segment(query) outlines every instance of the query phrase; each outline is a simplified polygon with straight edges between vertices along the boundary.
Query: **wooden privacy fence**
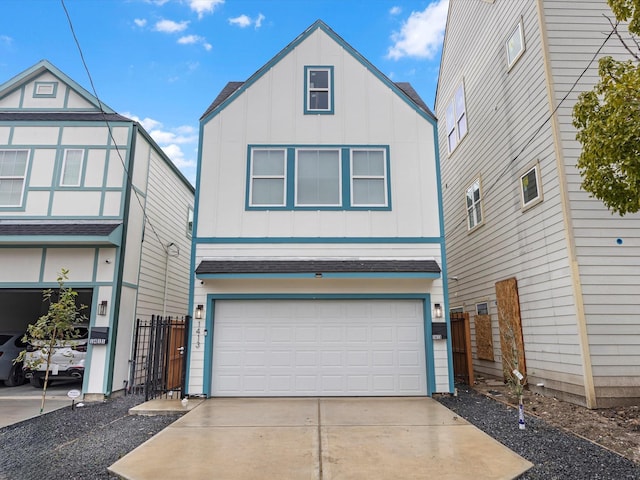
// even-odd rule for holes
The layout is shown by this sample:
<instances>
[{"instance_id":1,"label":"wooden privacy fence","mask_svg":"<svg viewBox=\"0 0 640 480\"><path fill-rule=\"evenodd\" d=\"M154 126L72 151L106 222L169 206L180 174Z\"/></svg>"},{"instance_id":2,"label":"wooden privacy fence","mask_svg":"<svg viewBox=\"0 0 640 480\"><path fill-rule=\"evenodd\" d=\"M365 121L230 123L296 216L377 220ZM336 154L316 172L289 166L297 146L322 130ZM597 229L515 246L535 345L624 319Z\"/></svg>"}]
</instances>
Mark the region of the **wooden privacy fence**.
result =
<instances>
[{"instance_id":1,"label":"wooden privacy fence","mask_svg":"<svg viewBox=\"0 0 640 480\"><path fill-rule=\"evenodd\" d=\"M190 317L167 317L152 315L150 320L137 319L134 342L134 350L129 387L129 393L144 393L146 401L163 396L182 398L185 393L186 363Z\"/></svg>"},{"instance_id":2,"label":"wooden privacy fence","mask_svg":"<svg viewBox=\"0 0 640 480\"><path fill-rule=\"evenodd\" d=\"M451 313L450 317L451 329L454 376L456 381L470 385L474 385L474 379L472 357L470 328L468 311L463 313Z\"/></svg>"}]
</instances>

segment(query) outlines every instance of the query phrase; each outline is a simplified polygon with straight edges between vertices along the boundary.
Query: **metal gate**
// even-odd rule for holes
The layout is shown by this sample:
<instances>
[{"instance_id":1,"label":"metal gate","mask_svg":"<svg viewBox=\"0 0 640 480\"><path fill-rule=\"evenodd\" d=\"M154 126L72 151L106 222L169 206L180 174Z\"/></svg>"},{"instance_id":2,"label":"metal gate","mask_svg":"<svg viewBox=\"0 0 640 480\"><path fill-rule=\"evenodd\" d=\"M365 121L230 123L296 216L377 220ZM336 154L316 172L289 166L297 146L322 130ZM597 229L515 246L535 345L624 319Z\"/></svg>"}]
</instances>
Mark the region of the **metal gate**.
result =
<instances>
[{"instance_id":1,"label":"metal gate","mask_svg":"<svg viewBox=\"0 0 640 480\"><path fill-rule=\"evenodd\" d=\"M474 377L472 359L471 340L469 320L469 313L466 312L462 313L451 313L450 317L451 329L453 358L454 376L456 380L469 385L474 385Z\"/></svg>"},{"instance_id":2,"label":"metal gate","mask_svg":"<svg viewBox=\"0 0 640 480\"><path fill-rule=\"evenodd\" d=\"M190 317L165 317L152 315L150 320L137 319L134 343L134 352L132 364L129 393L144 393L145 401L163 396L181 398L185 395L186 363Z\"/></svg>"}]
</instances>

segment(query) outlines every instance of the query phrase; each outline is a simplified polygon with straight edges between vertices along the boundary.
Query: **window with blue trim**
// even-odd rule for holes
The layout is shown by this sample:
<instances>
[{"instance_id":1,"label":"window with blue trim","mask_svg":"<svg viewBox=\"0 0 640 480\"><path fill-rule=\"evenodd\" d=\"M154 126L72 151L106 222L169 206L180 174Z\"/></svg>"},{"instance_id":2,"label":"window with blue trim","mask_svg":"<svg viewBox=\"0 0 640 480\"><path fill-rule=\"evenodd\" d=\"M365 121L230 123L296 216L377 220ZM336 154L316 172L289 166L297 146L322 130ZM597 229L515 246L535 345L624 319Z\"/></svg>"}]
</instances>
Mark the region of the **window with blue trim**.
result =
<instances>
[{"instance_id":1,"label":"window with blue trim","mask_svg":"<svg viewBox=\"0 0 640 480\"><path fill-rule=\"evenodd\" d=\"M28 150L0 150L0 207L20 207L22 203L28 159Z\"/></svg>"},{"instance_id":2,"label":"window with blue trim","mask_svg":"<svg viewBox=\"0 0 640 480\"><path fill-rule=\"evenodd\" d=\"M322 113L329 114L333 113L333 67L310 67L305 67L305 113Z\"/></svg>"},{"instance_id":3,"label":"window with blue trim","mask_svg":"<svg viewBox=\"0 0 640 480\"><path fill-rule=\"evenodd\" d=\"M80 186L82 173L83 164L84 150L80 149L70 149L66 150L63 162L60 183L61 186Z\"/></svg>"},{"instance_id":4,"label":"window with blue trim","mask_svg":"<svg viewBox=\"0 0 640 480\"><path fill-rule=\"evenodd\" d=\"M356 147L344 146L322 147L249 147L247 194L247 209L390 209L388 147Z\"/></svg>"}]
</instances>

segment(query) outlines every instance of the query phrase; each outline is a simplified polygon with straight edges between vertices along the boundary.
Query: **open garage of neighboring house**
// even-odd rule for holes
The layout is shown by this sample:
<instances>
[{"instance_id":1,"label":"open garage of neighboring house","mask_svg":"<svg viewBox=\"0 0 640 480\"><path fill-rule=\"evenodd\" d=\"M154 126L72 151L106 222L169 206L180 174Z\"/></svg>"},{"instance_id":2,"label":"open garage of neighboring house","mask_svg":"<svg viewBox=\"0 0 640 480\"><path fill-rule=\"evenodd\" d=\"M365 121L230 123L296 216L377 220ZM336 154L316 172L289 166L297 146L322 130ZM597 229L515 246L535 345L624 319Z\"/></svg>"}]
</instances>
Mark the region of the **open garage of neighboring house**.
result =
<instances>
[{"instance_id":1,"label":"open garage of neighboring house","mask_svg":"<svg viewBox=\"0 0 640 480\"><path fill-rule=\"evenodd\" d=\"M0 331L21 331L26 330L27 325L34 323L39 317L47 313L48 309L48 304L43 301L43 289L0 289ZM82 312L87 318L87 324L90 317L93 293L91 289L74 289L78 294L76 304L88 306Z\"/></svg>"},{"instance_id":2,"label":"open garage of neighboring house","mask_svg":"<svg viewBox=\"0 0 640 480\"><path fill-rule=\"evenodd\" d=\"M211 384L213 396L348 396L427 395L427 376L423 301L414 299L390 299L378 300L334 299L328 300L306 299L281 300L214 300L214 322Z\"/></svg>"}]
</instances>

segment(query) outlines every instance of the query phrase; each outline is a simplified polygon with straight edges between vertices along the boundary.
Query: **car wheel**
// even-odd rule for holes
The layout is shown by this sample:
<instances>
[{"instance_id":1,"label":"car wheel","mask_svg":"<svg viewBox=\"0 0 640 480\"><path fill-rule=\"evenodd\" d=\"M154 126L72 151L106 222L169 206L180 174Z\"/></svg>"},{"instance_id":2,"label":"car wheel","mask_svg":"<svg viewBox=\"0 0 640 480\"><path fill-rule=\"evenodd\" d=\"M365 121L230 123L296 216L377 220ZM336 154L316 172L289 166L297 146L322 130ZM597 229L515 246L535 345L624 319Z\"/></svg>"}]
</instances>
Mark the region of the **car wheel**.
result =
<instances>
[{"instance_id":1,"label":"car wheel","mask_svg":"<svg viewBox=\"0 0 640 480\"><path fill-rule=\"evenodd\" d=\"M25 376L22 363L18 363L13 365L10 371L9 376L4 382L7 387L12 387L24 384L25 382Z\"/></svg>"},{"instance_id":2,"label":"car wheel","mask_svg":"<svg viewBox=\"0 0 640 480\"><path fill-rule=\"evenodd\" d=\"M30 378L30 384L35 388L44 388L45 382L44 378L35 375Z\"/></svg>"}]
</instances>

